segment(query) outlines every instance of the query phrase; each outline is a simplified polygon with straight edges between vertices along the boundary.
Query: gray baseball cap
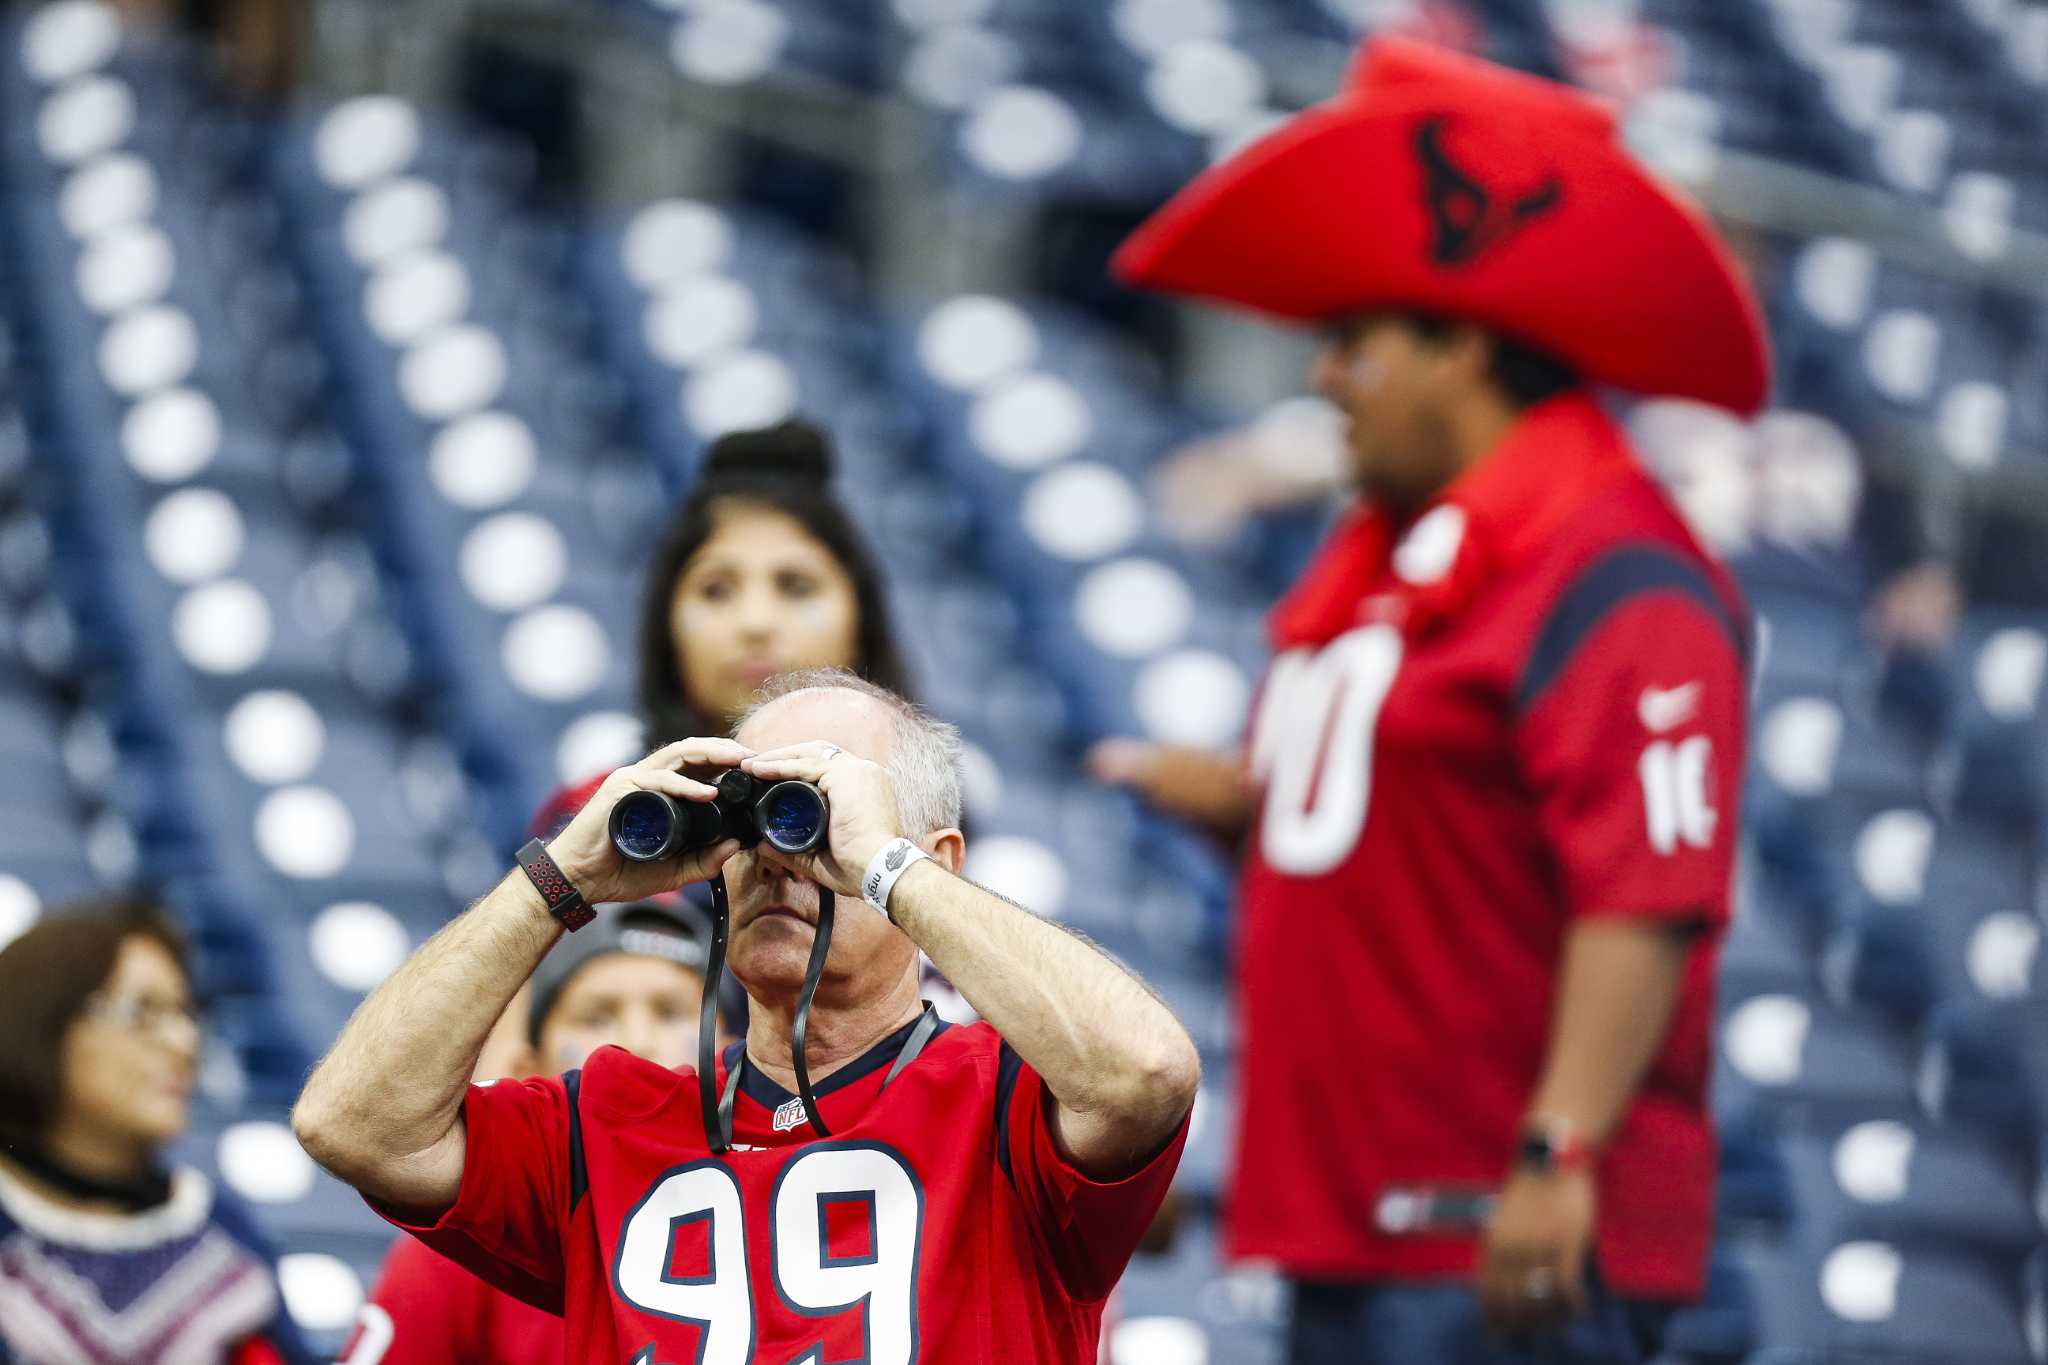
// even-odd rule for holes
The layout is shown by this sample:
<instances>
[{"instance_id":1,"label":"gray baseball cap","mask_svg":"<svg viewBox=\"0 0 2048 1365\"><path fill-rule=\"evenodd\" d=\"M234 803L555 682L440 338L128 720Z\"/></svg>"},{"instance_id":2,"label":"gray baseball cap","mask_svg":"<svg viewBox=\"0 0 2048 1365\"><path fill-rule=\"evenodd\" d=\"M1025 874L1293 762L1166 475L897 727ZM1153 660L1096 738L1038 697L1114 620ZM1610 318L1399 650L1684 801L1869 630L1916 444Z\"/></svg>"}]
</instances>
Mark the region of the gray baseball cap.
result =
<instances>
[{"instance_id":1,"label":"gray baseball cap","mask_svg":"<svg viewBox=\"0 0 2048 1365\"><path fill-rule=\"evenodd\" d=\"M575 974L596 958L615 953L651 956L674 962L702 976L708 958L711 927L702 912L679 896L660 900L598 906L595 919L578 932L565 936L536 968L531 979L532 994L527 1027L528 1040L537 1047L546 1018Z\"/></svg>"}]
</instances>

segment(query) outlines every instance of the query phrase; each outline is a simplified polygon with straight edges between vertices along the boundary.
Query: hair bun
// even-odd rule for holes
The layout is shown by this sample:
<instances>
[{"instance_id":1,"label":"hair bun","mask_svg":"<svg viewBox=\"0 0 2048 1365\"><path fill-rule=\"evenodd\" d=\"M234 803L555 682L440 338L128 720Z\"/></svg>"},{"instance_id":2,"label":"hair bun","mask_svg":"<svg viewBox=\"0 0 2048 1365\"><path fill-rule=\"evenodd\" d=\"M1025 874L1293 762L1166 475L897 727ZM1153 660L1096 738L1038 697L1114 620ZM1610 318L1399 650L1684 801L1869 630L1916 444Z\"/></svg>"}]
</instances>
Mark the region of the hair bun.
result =
<instances>
[{"instance_id":1,"label":"hair bun","mask_svg":"<svg viewBox=\"0 0 2048 1365\"><path fill-rule=\"evenodd\" d=\"M712 442L705 455L701 475L707 480L743 480L771 478L822 484L829 482L833 472L833 457L827 437L821 429L806 421L791 419L767 428L730 433Z\"/></svg>"}]
</instances>

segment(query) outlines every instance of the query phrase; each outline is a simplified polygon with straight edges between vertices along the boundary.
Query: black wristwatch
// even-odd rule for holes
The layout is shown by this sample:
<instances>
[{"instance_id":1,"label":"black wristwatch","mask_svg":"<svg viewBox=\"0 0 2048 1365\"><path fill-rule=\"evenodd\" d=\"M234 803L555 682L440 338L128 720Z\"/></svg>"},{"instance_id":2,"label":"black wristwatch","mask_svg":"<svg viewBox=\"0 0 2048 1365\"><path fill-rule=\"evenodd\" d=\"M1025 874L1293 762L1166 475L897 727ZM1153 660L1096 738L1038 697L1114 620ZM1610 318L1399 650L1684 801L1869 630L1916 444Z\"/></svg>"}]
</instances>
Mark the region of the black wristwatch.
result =
<instances>
[{"instance_id":1,"label":"black wristwatch","mask_svg":"<svg viewBox=\"0 0 2048 1365\"><path fill-rule=\"evenodd\" d=\"M552 858L542 840L533 838L517 852L517 861L545 902L548 912L571 933L594 920L595 912L586 902L581 892L566 876Z\"/></svg>"},{"instance_id":2,"label":"black wristwatch","mask_svg":"<svg viewBox=\"0 0 2048 1365\"><path fill-rule=\"evenodd\" d=\"M1591 1168L1594 1161L1594 1150L1567 1121L1555 1121L1547 1123L1535 1123L1523 1129L1516 1148L1516 1166L1523 1170L1542 1173L1559 1173Z\"/></svg>"}]
</instances>

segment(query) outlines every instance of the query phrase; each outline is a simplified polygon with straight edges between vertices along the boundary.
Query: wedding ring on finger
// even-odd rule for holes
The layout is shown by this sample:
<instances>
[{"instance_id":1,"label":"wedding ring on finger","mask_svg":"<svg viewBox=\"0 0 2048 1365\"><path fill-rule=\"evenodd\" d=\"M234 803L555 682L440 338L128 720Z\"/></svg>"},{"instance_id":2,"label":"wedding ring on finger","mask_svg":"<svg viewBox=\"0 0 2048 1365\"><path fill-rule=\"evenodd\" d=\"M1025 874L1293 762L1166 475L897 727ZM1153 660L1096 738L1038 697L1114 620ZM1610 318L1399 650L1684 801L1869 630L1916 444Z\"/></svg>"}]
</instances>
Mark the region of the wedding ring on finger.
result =
<instances>
[{"instance_id":1,"label":"wedding ring on finger","mask_svg":"<svg viewBox=\"0 0 2048 1365\"><path fill-rule=\"evenodd\" d=\"M830 762L842 753L843 749L835 744L827 743L821 761Z\"/></svg>"}]
</instances>

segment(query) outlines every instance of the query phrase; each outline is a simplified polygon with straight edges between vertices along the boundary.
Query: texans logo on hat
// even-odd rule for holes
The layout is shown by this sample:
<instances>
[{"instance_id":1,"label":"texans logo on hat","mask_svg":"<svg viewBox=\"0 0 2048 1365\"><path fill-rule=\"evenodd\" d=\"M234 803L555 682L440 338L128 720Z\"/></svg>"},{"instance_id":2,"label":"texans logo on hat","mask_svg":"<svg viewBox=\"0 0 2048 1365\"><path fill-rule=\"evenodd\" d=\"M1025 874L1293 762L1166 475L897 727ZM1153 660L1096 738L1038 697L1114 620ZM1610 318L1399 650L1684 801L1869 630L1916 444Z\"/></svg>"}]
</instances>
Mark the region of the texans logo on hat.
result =
<instances>
[{"instance_id":1,"label":"texans logo on hat","mask_svg":"<svg viewBox=\"0 0 2048 1365\"><path fill-rule=\"evenodd\" d=\"M1734 261L1705 218L1628 156L1609 110L1573 89L1409 39L1384 37L1366 43L1345 90L1193 181L1140 227L1116 254L1112 269L1129 284L1247 307L1286 320L1315 323L1372 310L1408 310L1466 319L1559 355L1590 378L1636 392L1691 397L1747 413L1765 401L1769 364L1760 311Z\"/></svg>"}]
</instances>

